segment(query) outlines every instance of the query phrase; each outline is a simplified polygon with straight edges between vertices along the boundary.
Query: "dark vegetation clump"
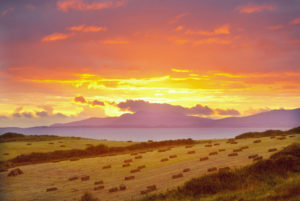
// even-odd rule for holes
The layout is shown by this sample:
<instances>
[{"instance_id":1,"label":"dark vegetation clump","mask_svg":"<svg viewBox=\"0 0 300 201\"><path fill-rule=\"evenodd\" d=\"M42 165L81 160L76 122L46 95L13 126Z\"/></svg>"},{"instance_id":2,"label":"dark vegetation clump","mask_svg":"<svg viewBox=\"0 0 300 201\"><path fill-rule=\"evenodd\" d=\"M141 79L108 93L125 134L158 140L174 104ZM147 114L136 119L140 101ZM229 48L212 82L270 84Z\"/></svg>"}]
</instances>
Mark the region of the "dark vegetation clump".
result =
<instances>
[{"instance_id":1,"label":"dark vegetation clump","mask_svg":"<svg viewBox=\"0 0 300 201\"><path fill-rule=\"evenodd\" d=\"M30 141L31 142L36 141L34 142L41 141L56 140L61 139L65 139L66 137L57 136L53 135L27 135L16 133L11 132L7 132L7 133L0 135L0 143L8 142L21 141L26 142ZM75 139L81 139L83 138L77 137L68 137L66 138ZM30 143L26 145L31 145Z\"/></svg>"},{"instance_id":2,"label":"dark vegetation clump","mask_svg":"<svg viewBox=\"0 0 300 201\"><path fill-rule=\"evenodd\" d=\"M189 139L181 139L177 140L171 140L155 142L144 142L127 146L128 147L109 147L105 145L101 144L96 146L90 146L84 149L61 150L57 150L52 152L35 152L28 154L24 155L20 155L10 160L11 163L18 164L36 163L45 162L59 160L68 160L71 158L81 158L98 156L103 155L113 155L117 153L135 151L135 150L148 149L156 148L164 146L183 145L187 145L195 144L196 141ZM138 158L142 158L140 155Z\"/></svg>"},{"instance_id":3,"label":"dark vegetation clump","mask_svg":"<svg viewBox=\"0 0 300 201\"><path fill-rule=\"evenodd\" d=\"M281 151L272 155L269 160L261 160L253 164L237 170L231 170L227 167L225 172L225 168L215 173L203 176L199 178L195 178L187 182L176 190L162 194L145 197L141 200L146 201L166 200L168 198L177 198L175 200L182 198L210 196L221 193L237 192L241 190L247 189L247 187L256 186L257 189L261 186L272 186L279 185L281 180L300 172L300 144L292 144ZM294 194L299 194L299 189L297 189L298 185L289 188L279 195L268 197L268 200L285 200L283 199L276 199L279 198L284 198L284 196L288 197ZM236 199L227 199L230 200L238 200Z\"/></svg>"},{"instance_id":4,"label":"dark vegetation clump","mask_svg":"<svg viewBox=\"0 0 300 201\"><path fill-rule=\"evenodd\" d=\"M262 132L250 132L244 133L235 137L235 139L251 138L266 137L279 136L283 135L296 134L300 134L300 127L297 127L286 131L276 130L269 130Z\"/></svg>"}]
</instances>

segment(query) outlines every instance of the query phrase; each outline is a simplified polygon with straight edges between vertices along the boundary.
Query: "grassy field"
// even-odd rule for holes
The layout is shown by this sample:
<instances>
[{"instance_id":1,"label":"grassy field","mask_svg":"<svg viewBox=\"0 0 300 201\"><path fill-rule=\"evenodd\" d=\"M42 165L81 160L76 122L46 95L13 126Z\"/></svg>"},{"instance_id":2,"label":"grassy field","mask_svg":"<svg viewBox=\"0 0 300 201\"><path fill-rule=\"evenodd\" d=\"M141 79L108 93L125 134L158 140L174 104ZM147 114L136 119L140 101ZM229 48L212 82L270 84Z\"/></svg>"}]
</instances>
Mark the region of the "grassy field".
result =
<instances>
[{"instance_id":1,"label":"grassy field","mask_svg":"<svg viewBox=\"0 0 300 201\"><path fill-rule=\"evenodd\" d=\"M101 200L114 201L137 199L142 198L141 191L146 189L148 185L156 185L157 189L151 193L165 192L183 184L187 181L191 179L208 173L208 169L213 167L220 168L224 167L237 168L253 163L253 160L248 158L249 155L256 154L261 156L265 159L292 143L300 141L300 135L295 135L282 140L276 138L264 137L258 139L262 141L254 144L255 138L236 139L237 144L230 144L225 142L228 140L221 140L213 141L211 147L206 147L207 144L197 144L190 148L183 146L176 146L164 152L160 152L156 149L145 153L139 153L138 155L122 154L112 156L88 158L82 159L75 161L65 161L22 166L19 168L25 173L14 177L7 177L8 172L4 172L0 173L0 193L3 201L49 200L53 201L69 200L79 200L82 195L86 192L91 192L93 195ZM250 147L239 152L237 156L229 157L228 154L243 146ZM126 185L126 190L114 192L109 192L109 188L118 187L122 184ZM103 181L104 189L94 190L97 185L93 184L99 180ZM133 159L129 167L122 167L123 161L129 159ZM131 173L130 171L145 164L145 168L135 173ZM172 175L183 173L183 177L173 179ZM123 178L132 175L136 177L132 180L125 180ZM91 178L86 181L81 181L81 176L88 176ZM78 141L82 147L92 143ZM54 191L46 192L46 189L55 187L58 190ZM208 156L209 160L200 161L199 158ZM80 178L69 182L70 178L76 176ZM47 142L43 142L46 147L53 146ZM73 141L69 146L73 143L77 149L79 145ZM168 161L160 162L163 158L168 158ZM111 168L103 169L106 165L111 165ZM268 151L275 147L277 150L273 152ZM217 155L208 155L212 152L217 152ZM21 147L28 146L24 143L19 145ZM106 141L106 143L123 143L121 142L110 142ZM188 167L190 171L182 173ZM170 158L171 155L176 155L176 158ZM135 156L143 156L137 160ZM58 148L60 143L55 142ZM225 149L225 151L219 151L219 149ZM196 153L187 154L192 151ZM32 151L29 147L28 151Z\"/></svg>"},{"instance_id":2,"label":"grassy field","mask_svg":"<svg viewBox=\"0 0 300 201\"><path fill-rule=\"evenodd\" d=\"M57 150L84 149L91 145L95 146L101 144L106 145L110 147L122 147L131 145L136 143L134 142L112 141L102 140L98 140L82 138L62 137L58 137L50 140L42 140L38 141L34 140L26 139L26 141L18 141L4 142L0 143L0 161L5 161L13 158L19 155L24 154L29 154L33 152L49 152Z\"/></svg>"}]
</instances>

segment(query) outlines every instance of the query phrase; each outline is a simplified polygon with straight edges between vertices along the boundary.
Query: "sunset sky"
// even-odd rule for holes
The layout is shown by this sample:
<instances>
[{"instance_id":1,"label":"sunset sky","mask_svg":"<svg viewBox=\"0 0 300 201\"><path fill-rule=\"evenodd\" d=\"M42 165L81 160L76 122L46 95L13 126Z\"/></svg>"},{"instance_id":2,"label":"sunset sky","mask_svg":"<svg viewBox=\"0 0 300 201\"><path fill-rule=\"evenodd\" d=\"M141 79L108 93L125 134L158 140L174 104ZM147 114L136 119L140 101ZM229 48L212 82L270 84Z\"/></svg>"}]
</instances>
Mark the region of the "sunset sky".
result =
<instances>
[{"instance_id":1,"label":"sunset sky","mask_svg":"<svg viewBox=\"0 0 300 201\"><path fill-rule=\"evenodd\" d=\"M0 0L0 126L19 126L24 127L66 122L94 117L119 116L128 112L133 113L144 107L155 109L166 106L172 110L172 106L177 105L186 110L189 115L217 118L248 115L279 108L292 109L300 107L300 0L137 0Z\"/></svg>"}]
</instances>

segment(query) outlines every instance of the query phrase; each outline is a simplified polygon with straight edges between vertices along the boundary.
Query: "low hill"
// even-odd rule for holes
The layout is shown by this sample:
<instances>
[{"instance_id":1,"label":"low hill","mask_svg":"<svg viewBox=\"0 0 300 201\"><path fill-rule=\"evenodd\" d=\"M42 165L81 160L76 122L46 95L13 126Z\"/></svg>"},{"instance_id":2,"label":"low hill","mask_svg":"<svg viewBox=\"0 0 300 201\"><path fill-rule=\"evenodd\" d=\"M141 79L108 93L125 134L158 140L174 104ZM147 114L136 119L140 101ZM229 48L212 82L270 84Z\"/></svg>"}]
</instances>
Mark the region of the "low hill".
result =
<instances>
[{"instance_id":1,"label":"low hill","mask_svg":"<svg viewBox=\"0 0 300 201\"><path fill-rule=\"evenodd\" d=\"M249 138L266 137L276 136L281 135L298 134L300 134L300 127L297 127L292 129L284 131L278 130L269 130L261 132L250 132L244 133L235 137L236 139Z\"/></svg>"}]
</instances>

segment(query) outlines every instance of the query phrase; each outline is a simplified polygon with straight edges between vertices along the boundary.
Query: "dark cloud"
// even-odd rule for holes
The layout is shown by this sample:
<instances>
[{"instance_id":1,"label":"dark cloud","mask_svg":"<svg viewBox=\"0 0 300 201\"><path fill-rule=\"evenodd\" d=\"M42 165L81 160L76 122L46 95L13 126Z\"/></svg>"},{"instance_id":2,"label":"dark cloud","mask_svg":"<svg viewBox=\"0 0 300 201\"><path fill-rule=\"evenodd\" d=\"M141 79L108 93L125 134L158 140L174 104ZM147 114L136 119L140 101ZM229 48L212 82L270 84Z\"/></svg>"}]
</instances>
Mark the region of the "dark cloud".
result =
<instances>
[{"instance_id":1,"label":"dark cloud","mask_svg":"<svg viewBox=\"0 0 300 201\"><path fill-rule=\"evenodd\" d=\"M132 112L136 112L143 111L150 112L155 113L153 112L160 113L169 113L185 115L211 115L215 112L212 109L207 106L197 105L191 108L187 108L177 105L172 105L165 103L151 103L146 101L140 100L127 100L126 102L122 102L116 105L118 107L122 110L128 110Z\"/></svg>"},{"instance_id":2,"label":"dark cloud","mask_svg":"<svg viewBox=\"0 0 300 201\"><path fill-rule=\"evenodd\" d=\"M83 96L78 96L74 98L74 100L76 103L80 103L89 105L94 106L104 106L104 102L96 100L90 101L86 100Z\"/></svg>"},{"instance_id":3,"label":"dark cloud","mask_svg":"<svg viewBox=\"0 0 300 201\"><path fill-rule=\"evenodd\" d=\"M104 106L104 102L99 101L97 100L93 100L95 101L91 101L90 104L94 106Z\"/></svg>"},{"instance_id":4,"label":"dark cloud","mask_svg":"<svg viewBox=\"0 0 300 201\"><path fill-rule=\"evenodd\" d=\"M23 117L28 118L33 118L33 117L32 113L28 112L23 112L22 115Z\"/></svg>"},{"instance_id":5,"label":"dark cloud","mask_svg":"<svg viewBox=\"0 0 300 201\"><path fill-rule=\"evenodd\" d=\"M78 96L74 98L74 101L80 103L87 103L87 102L83 96Z\"/></svg>"},{"instance_id":6,"label":"dark cloud","mask_svg":"<svg viewBox=\"0 0 300 201\"><path fill-rule=\"evenodd\" d=\"M214 109L207 106L205 106L198 104L196 106L189 108L177 105L173 105L165 103L151 103L146 101L140 100L126 100L128 101L117 103L119 104L111 103L125 112L126 110L136 113L134 112L139 112L141 111L155 113L167 113L185 115L207 116L209 116L217 114L223 116L235 116L240 115L240 112L234 109L225 109L227 110L219 109Z\"/></svg>"},{"instance_id":7,"label":"dark cloud","mask_svg":"<svg viewBox=\"0 0 300 201\"><path fill-rule=\"evenodd\" d=\"M23 116L19 113L14 113L11 115L15 118L19 118Z\"/></svg>"},{"instance_id":8,"label":"dark cloud","mask_svg":"<svg viewBox=\"0 0 300 201\"><path fill-rule=\"evenodd\" d=\"M37 115L35 116L42 117L47 117L48 115L49 114L45 111L40 111L42 112L38 112L34 113Z\"/></svg>"}]
</instances>

